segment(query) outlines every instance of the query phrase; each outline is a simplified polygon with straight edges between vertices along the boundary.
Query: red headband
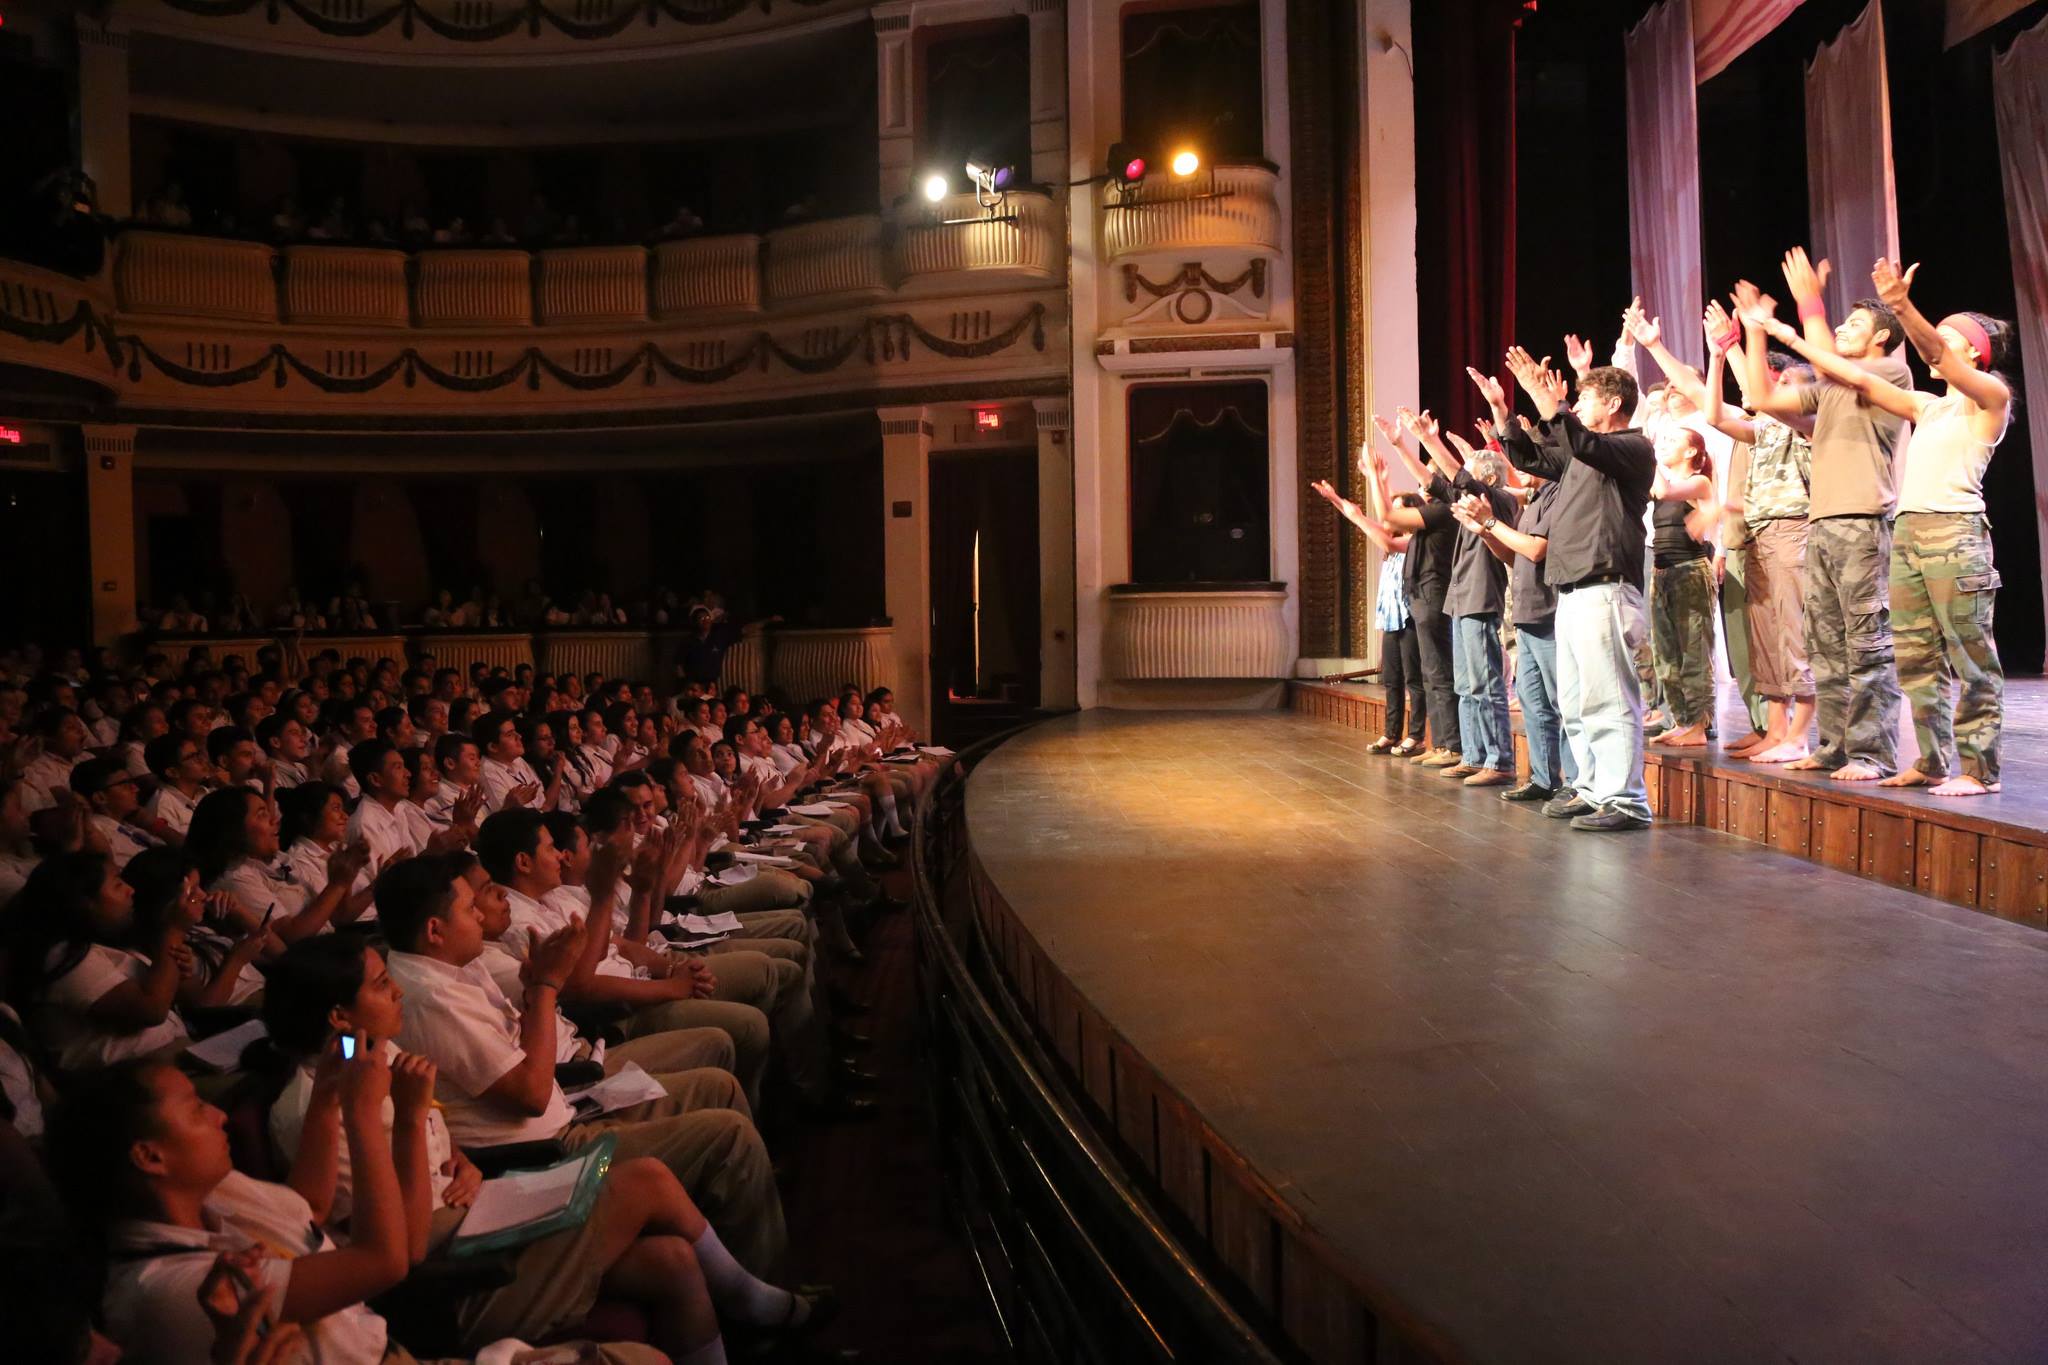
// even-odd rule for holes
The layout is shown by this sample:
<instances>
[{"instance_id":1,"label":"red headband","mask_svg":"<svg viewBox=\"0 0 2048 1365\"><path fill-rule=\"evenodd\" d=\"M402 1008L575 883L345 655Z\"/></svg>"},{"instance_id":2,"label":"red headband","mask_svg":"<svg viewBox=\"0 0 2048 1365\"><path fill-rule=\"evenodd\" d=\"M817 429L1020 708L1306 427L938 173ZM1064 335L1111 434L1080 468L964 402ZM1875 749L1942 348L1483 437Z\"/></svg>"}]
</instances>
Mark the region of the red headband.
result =
<instances>
[{"instance_id":1,"label":"red headband","mask_svg":"<svg viewBox=\"0 0 2048 1365\"><path fill-rule=\"evenodd\" d=\"M1979 322L1965 314L1951 314L1941 320L1937 327L1950 328L1959 333L1977 353L1977 364L1981 367L1989 368L1991 353L1991 344L1988 332Z\"/></svg>"}]
</instances>

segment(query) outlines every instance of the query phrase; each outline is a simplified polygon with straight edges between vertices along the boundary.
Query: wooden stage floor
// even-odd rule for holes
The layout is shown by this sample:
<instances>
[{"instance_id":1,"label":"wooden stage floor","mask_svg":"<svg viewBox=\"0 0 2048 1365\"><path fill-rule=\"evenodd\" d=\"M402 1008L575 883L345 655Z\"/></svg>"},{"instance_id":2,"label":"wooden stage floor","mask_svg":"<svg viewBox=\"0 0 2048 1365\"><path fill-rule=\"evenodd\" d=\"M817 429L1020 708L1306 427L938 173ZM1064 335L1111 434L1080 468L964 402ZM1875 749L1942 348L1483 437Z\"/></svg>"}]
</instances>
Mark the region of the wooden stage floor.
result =
<instances>
[{"instance_id":1,"label":"wooden stage floor","mask_svg":"<svg viewBox=\"0 0 2048 1365\"><path fill-rule=\"evenodd\" d=\"M1590 835L1364 750L1369 735L1291 713L1153 714L1094 711L1047 722L1000 747L971 777L966 810L982 894L1081 1018L1077 1055L1107 1055L1109 1077L1084 1076L1089 1093L1209 1240L1288 1321L1332 1274L1446 1354L1482 1362L1960 1362L2048 1360L2048 1027L2048 933L1808 862L1713 830L1670 822L1644 834ZM1163 1114L1184 1107L1204 1136L1200 1195L1174 1194ZM1212 1177L1234 1155L1248 1167L1271 1221L1227 1213ZM1133 1121L1129 1087L1147 1075L1159 1099ZM1291 1250L1298 1239L1330 1264L1309 1274ZM1348 1340L1344 1322L1317 1340Z\"/></svg>"}]
</instances>

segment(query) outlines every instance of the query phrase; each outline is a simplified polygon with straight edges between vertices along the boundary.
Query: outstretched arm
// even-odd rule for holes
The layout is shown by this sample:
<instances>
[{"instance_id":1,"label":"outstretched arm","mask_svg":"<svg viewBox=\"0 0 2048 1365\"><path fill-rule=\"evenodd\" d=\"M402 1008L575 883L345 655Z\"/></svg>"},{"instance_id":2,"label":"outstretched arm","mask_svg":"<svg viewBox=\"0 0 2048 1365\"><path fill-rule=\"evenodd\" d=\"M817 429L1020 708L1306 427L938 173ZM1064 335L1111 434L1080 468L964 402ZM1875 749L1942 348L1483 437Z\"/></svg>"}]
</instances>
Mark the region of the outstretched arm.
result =
<instances>
[{"instance_id":1,"label":"outstretched arm","mask_svg":"<svg viewBox=\"0 0 2048 1365\"><path fill-rule=\"evenodd\" d=\"M1770 337L1789 347L1813 364L1817 373L1855 390L1875 406L1911 421L1919 422L1925 400L1917 393L1891 384L1857 364L1841 357L1830 347L1824 350L1815 347L1809 338L1774 318L1760 313L1758 322Z\"/></svg>"},{"instance_id":2,"label":"outstretched arm","mask_svg":"<svg viewBox=\"0 0 2048 1365\"><path fill-rule=\"evenodd\" d=\"M1397 408L1397 416L1405 428L1415 436L1429 456L1433 467L1447 481L1455 480L1462 467L1460 460L1443 441L1439 425L1431 413L1426 409L1418 413L1405 407Z\"/></svg>"},{"instance_id":3,"label":"outstretched arm","mask_svg":"<svg viewBox=\"0 0 2048 1365\"><path fill-rule=\"evenodd\" d=\"M1806 340L1815 347L1832 353L1834 349L1833 332L1827 320L1823 289L1831 271L1830 263L1824 259L1816 266L1811 264L1803 247L1794 247L1783 257L1782 270L1790 295L1794 301Z\"/></svg>"},{"instance_id":4,"label":"outstretched arm","mask_svg":"<svg viewBox=\"0 0 2048 1365\"><path fill-rule=\"evenodd\" d=\"M1708 371L1698 406L1706 423L1741 444L1754 443L1755 425L1739 413L1727 413L1724 402L1724 382L1727 352L1742 342L1739 325L1729 319L1718 303L1711 303L1703 316L1703 329L1706 335L1709 360Z\"/></svg>"},{"instance_id":5,"label":"outstretched arm","mask_svg":"<svg viewBox=\"0 0 2048 1365\"><path fill-rule=\"evenodd\" d=\"M1988 369L1990 357L1981 357L1975 367L1949 345L1936 327L1915 306L1907 293L1919 266L1917 262L1901 273L1894 262L1882 257L1873 266L1872 279L1881 300L1893 311L1919 355L1946 381L1992 417L2001 428L2012 397L2008 386Z\"/></svg>"},{"instance_id":6,"label":"outstretched arm","mask_svg":"<svg viewBox=\"0 0 2048 1365\"><path fill-rule=\"evenodd\" d=\"M1648 351L1661 369L1670 385L1690 400L1696 408L1704 406L1704 385L1698 371L1671 352L1662 342L1661 319L1649 319L1637 299L1624 314L1624 327L1636 343Z\"/></svg>"},{"instance_id":7,"label":"outstretched arm","mask_svg":"<svg viewBox=\"0 0 2048 1365\"><path fill-rule=\"evenodd\" d=\"M1747 280L1740 280L1731 296L1745 331L1744 369L1746 378L1742 386L1753 411L1765 413L1789 422L1805 415L1805 408L1797 392L1786 386L1780 386L1769 371L1762 320L1775 315L1776 302Z\"/></svg>"}]
</instances>

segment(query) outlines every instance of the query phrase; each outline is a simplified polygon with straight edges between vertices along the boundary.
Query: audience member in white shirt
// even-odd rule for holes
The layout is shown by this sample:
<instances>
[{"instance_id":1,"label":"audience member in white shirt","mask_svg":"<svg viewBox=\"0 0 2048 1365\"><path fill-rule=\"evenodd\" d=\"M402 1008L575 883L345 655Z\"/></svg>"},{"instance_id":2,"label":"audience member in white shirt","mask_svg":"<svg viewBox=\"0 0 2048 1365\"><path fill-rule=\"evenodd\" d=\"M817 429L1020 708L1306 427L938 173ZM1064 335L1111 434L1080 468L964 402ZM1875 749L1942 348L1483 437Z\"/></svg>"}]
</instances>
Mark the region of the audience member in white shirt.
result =
<instances>
[{"instance_id":1,"label":"audience member in white shirt","mask_svg":"<svg viewBox=\"0 0 2048 1365\"><path fill-rule=\"evenodd\" d=\"M401 862L378 879L378 911L393 948L387 967L409 1001L399 1045L433 1059L440 1071L437 1093L452 1135L460 1146L485 1146L553 1138L576 1146L608 1131L617 1136L620 1157L655 1156L664 1162L732 1242L742 1264L774 1265L785 1239L780 1206L766 1154L750 1121L730 1107L690 1109L678 1089L693 1088L708 1099L719 1076L727 1106L745 1103L731 1074L705 1070L660 1079L670 1097L578 1123L554 1073L564 1060L556 1003L562 984L583 949L579 928L541 940L528 958L521 1004L515 1008L479 961L485 928L468 881L452 872L453 860L423 856ZM657 1041L628 1042L619 1052Z\"/></svg>"},{"instance_id":2,"label":"audience member in white shirt","mask_svg":"<svg viewBox=\"0 0 2048 1365\"><path fill-rule=\"evenodd\" d=\"M131 822L139 808L136 780L114 759L87 759L74 766L69 778L71 789L86 805L88 820L99 833L117 870L124 868L136 854L162 843L155 835Z\"/></svg>"},{"instance_id":3,"label":"audience member in white shirt","mask_svg":"<svg viewBox=\"0 0 2048 1365\"><path fill-rule=\"evenodd\" d=\"M272 802L244 788L228 788L205 797L196 812L186 846L209 890L232 892L251 915L269 919L271 930L286 944L325 930L335 923L346 923L361 912L348 893L368 860L368 850L356 843L331 850L325 861L325 879L317 892L305 887L280 857L278 814Z\"/></svg>"},{"instance_id":4,"label":"audience member in white shirt","mask_svg":"<svg viewBox=\"0 0 2048 1365\"><path fill-rule=\"evenodd\" d=\"M280 712L267 717L255 727L254 733L259 745L275 774L276 786L280 789L292 788L313 779L308 763L312 748L311 736L295 716Z\"/></svg>"},{"instance_id":5,"label":"audience member in white shirt","mask_svg":"<svg viewBox=\"0 0 2048 1365\"><path fill-rule=\"evenodd\" d=\"M54 708L37 717L35 731L41 742L41 752L27 764L21 775L24 802L30 813L56 805L59 791L67 788L71 769L84 759L89 738L86 725L76 712L61 708Z\"/></svg>"},{"instance_id":6,"label":"audience member in white shirt","mask_svg":"<svg viewBox=\"0 0 2048 1365\"><path fill-rule=\"evenodd\" d=\"M147 809L159 837L182 841L189 829L193 813L207 791L207 780L212 770L202 745L186 735L167 733L152 740L147 746L145 759L158 784Z\"/></svg>"},{"instance_id":7,"label":"audience member in white shirt","mask_svg":"<svg viewBox=\"0 0 2048 1365\"><path fill-rule=\"evenodd\" d=\"M514 716L507 712L491 711L473 723L472 733L481 755L481 777L485 793L486 812L495 812L508 806L547 808L559 794L559 783L553 791L546 790L523 756L524 746Z\"/></svg>"},{"instance_id":8,"label":"audience member in white shirt","mask_svg":"<svg viewBox=\"0 0 2048 1365\"><path fill-rule=\"evenodd\" d=\"M133 890L102 853L57 853L38 866L8 908L5 921L8 998L27 1005L30 1025L64 1071L76 1071L178 1048L188 1035L174 1008L182 967L189 957L183 925L165 925L147 955L122 946L134 932Z\"/></svg>"},{"instance_id":9,"label":"audience member in white shirt","mask_svg":"<svg viewBox=\"0 0 2048 1365\"><path fill-rule=\"evenodd\" d=\"M324 782L309 782L280 798L279 842L283 850L282 865L292 883L308 897L317 897L326 888L332 875L329 866L336 852L357 841L339 788ZM350 882L347 898L336 914L336 923L373 919L371 869L367 861Z\"/></svg>"},{"instance_id":10,"label":"audience member in white shirt","mask_svg":"<svg viewBox=\"0 0 2048 1365\"><path fill-rule=\"evenodd\" d=\"M0 774L0 912L4 912L8 903L20 890L39 861L34 849L28 811L24 803L24 788L19 781Z\"/></svg>"},{"instance_id":11,"label":"audience member in white shirt","mask_svg":"<svg viewBox=\"0 0 2048 1365\"><path fill-rule=\"evenodd\" d=\"M474 797L473 805L479 812L485 807L486 795L482 782L481 754L478 746L468 734L452 731L437 742L434 754L434 764L437 771L436 789L423 805L424 812L437 826L446 827L455 823L456 807Z\"/></svg>"},{"instance_id":12,"label":"audience member in white shirt","mask_svg":"<svg viewBox=\"0 0 2048 1365\"><path fill-rule=\"evenodd\" d=\"M171 923L182 924L191 961L178 986L177 1001L181 1007L214 1008L245 1004L257 998L265 989L265 977L255 964L258 958L280 952L283 945L231 895L205 892L197 872L180 849L160 847L140 852L122 874L134 889L135 941L156 942Z\"/></svg>"},{"instance_id":13,"label":"audience member in white shirt","mask_svg":"<svg viewBox=\"0 0 2048 1365\"><path fill-rule=\"evenodd\" d=\"M339 1062L339 1103L308 1125L295 1172L305 1171L306 1191L252 1179L233 1170L224 1114L200 1097L188 1078L172 1066L147 1061L110 1070L77 1089L51 1116L49 1155L61 1184L94 1222L109 1230L111 1271L103 1303L107 1330L133 1362L172 1365L214 1359L216 1295L225 1291L228 1317L245 1294L258 1293L282 1322L304 1332L311 1359L339 1365L375 1365L387 1356L387 1324L364 1302L402 1281L411 1265L403 1203L382 1111L394 1077L382 1050L363 1046L352 1061ZM307 1152L314 1140L331 1152L346 1143L354 1176L353 1238L339 1246L321 1229L319 1215L332 1194L332 1161ZM400 1102L414 1109L430 1098L430 1087L411 1084Z\"/></svg>"},{"instance_id":14,"label":"audience member in white shirt","mask_svg":"<svg viewBox=\"0 0 2048 1365\"><path fill-rule=\"evenodd\" d=\"M207 752L214 770L213 780L216 786L224 788L236 787L259 791L266 790L271 778L271 772L252 734L241 727L228 725L215 728L206 737Z\"/></svg>"}]
</instances>

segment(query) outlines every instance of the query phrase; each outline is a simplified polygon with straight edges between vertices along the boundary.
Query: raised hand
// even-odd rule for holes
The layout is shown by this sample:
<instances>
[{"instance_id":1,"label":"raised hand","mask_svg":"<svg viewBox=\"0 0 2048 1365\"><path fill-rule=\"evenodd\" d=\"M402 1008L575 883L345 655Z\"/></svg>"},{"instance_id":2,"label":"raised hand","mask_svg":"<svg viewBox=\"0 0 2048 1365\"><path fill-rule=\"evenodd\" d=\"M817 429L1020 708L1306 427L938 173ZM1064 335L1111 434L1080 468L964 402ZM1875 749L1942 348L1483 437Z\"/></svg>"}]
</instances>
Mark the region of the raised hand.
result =
<instances>
[{"instance_id":1,"label":"raised hand","mask_svg":"<svg viewBox=\"0 0 2048 1365\"><path fill-rule=\"evenodd\" d=\"M1499 380L1493 375L1483 374L1473 367L1467 366L1467 374L1491 409L1498 416L1504 415L1509 409L1504 389Z\"/></svg>"},{"instance_id":2,"label":"raised hand","mask_svg":"<svg viewBox=\"0 0 2048 1365\"><path fill-rule=\"evenodd\" d=\"M1653 349L1661 343L1661 319L1647 317L1639 302L1632 304L1628 318L1628 330L1637 343L1646 349Z\"/></svg>"},{"instance_id":3,"label":"raised hand","mask_svg":"<svg viewBox=\"0 0 2048 1365\"><path fill-rule=\"evenodd\" d=\"M1461 462L1468 464L1472 461L1476 454L1475 448L1461 436L1454 432L1446 431L1444 436L1456 451Z\"/></svg>"},{"instance_id":4,"label":"raised hand","mask_svg":"<svg viewBox=\"0 0 2048 1365\"><path fill-rule=\"evenodd\" d=\"M1397 416L1405 428L1424 442L1435 440L1438 434L1438 424L1427 408L1419 413L1404 407L1397 408Z\"/></svg>"},{"instance_id":5,"label":"raised hand","mask_svg":"<svg viewBox=\"0 0 2048 1365\"><path fill-rule=\"evenodd\" d=\"M1401 431L1397 423L1378 413L1374 413L1371 420L1389 445L1398 445L1401 439Z\"/></svg>"},{"instance_id":6,"label":"raised hand","mask_svg":"<svg viewBox=\"0 0 2048 1365\"><path fill-rule=\"evenodd\" d=\"M373 1044L367 1036L359 1032L354 1035L354 1057L340 1061L337 1088L345 1117L366 1126L383 1122L382 1105L391 1094L392 1082L391 1069L381 1047Z\"/></svg>"},{"instance_id":7,"label":"raised hand","mask_svg":"<svg viewBox=\"0 0 2048 1365\"><path fill-rule=\"evenodd\" d=\"M1825 259L1816 266L1811 264L1804 247L1793 247L1784 257L1781 270L1794 301L1803 309L1822 300L1826 281L1832 268Z\"/></svg>"},{"instance_id":8,"label":"raised hand","mask_svg":"<svg viewBox=\"0 0 2048 1365\"><path fill-rule=\"evenodd\" d=\"M1341 512L1347 511L1351 505L1348 500L1342 497L1327 480L1315 480L1309 485L1311 489Z\"/></svg>"},{"instance_id":9,"label":"raised hand","mask_svg":"<svg viewBox=\"0 0 2048 1365\"><path fill-rule=\"evenodd\" d=\"M391 1064L391 1091L396 1122L401 1123L422 1117L432 1106L438 1069L431 1059L421 1055L401 1052Z\"/></svg>"},{"instance_id":10,"label":"raised hand","mask_svg":"<svg viewBox=\"0 0 2048 1365\"><path fill-rule=\"evenodd\" d=\"M1920 264L1916 262L1901 273L1897 263L1881 256L1875 263L1872 270L1872 280L1880 300L1896 313L1909 299L1909 289Z\"/></svg>"},{"instance_id":11,"label":"raised hand","mask_svg":"<svg viewBox=\"0 0 2048 1365\"><path fill-rule=\"evenodd\" d=\"M1717 300L1710 300L1702 314L1702 329L1710 351L1729 349L1740 341L1740 333L1737 325Z\"/></svg>"},{"instance_id":12,"label":"raised hand","mask_svg":"<svg viewBox=\"0 0 2048 1365\"><path fill-rule=\"evenodd\" d=\"M578 916L558 930L533 944L521 975L530 985L545 981L558 985L564 982L581 956L584 944L582 919Z\"/></svg>"},{"instance_id":13,"label":"raised hand","mask_svg":"<svg viewBox=\"0 0 2048 1365\"><path fill-rule=\"evenodd\" d=\"M1775 315L1776 301L1748 280L1739 280L1730 296L1744 325L1762 329L1767 321Z\"/></svg>"},{"instance_id":14,"label":"raised hand","mask_svg":"<svg viewBox=\"0 0 2048 1365\"><path fill-rule=\"evenodd\" d=\"M1590 342L1574 334L1567 333L1564 339L1566 358L1574 373L1582 376L1592 368L1594 356L1593 348Z\"/></svg>"},{"instance_id":15,"label":"raised hand","mask_svg":"<svg viewBox=\"0 0 2048 1365\"><path fill-rule=\"evenodd\" d=\"M1540 415L1552 416L1566 405L1569 392L1567 381L1558 373L1550 368L1547 356L1534 374L1535 387L1532 391L1532 400L1537 404Z\"/></svg>"}]
</instances>

